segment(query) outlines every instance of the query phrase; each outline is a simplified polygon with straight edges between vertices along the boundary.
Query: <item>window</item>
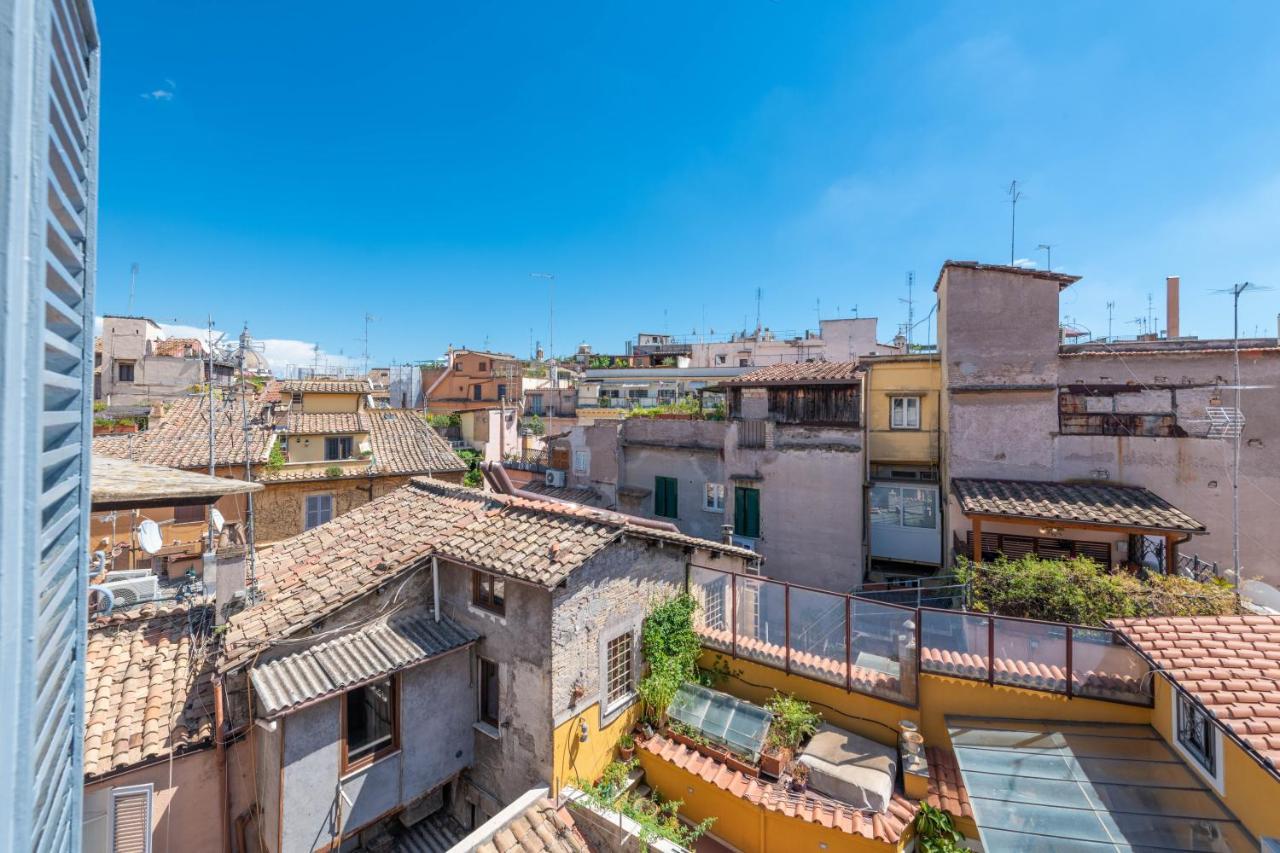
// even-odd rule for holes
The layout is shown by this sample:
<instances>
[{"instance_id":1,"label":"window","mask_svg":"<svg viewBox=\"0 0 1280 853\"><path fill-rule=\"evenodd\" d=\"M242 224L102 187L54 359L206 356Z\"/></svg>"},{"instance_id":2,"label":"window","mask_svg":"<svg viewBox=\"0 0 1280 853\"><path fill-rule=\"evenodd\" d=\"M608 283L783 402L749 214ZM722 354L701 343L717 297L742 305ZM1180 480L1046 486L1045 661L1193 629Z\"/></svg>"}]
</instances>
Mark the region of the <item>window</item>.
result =
<instances>
[{"instance_id":1,"label":"window","mask_svg":"<svg viewBox=\"0 0 1280 853\"><path fill-rule=\"evenodd\" d=\"M153 785L127 786L113 789L111 799L111 853L150 853L152 846L152 807Z\"/></svg>"},{"instance_id":2,"label":"window","mask_svg":"<svg viewBox=\"0 0 1280 853\"><path fill-rule=\"evenodd\" d=\"M476 606L501 615L505 613L505 581L499 576L479 571L472 571L472 578L473 582L472 603Z\"/></svg>"},{"instance_id":3,"label":"window","mask_svg":"<svg viewBox=\"0 0 1280 853\"><path fill-rule=\"evenodd\" d=\"M473 396L473 400L478 401L482 400L483 390L483 386L480 384L474 384L472 387Z\"/></svg>"},{"instance_id":4,"label":"window","mask_svg":"<svg viewBox=\"0 0 1280 853\"><path fill-rule=\"evenodd\" d=\"M1213 722L1207 713L1193 700L1180 691L1174 691L1176 697L1177 733L1178 743L1209 773L1216 776L1215 744L1216 736Z\"/></svg>"},{"instance_id":5,"label":"window","mask_svg":"<svg viewBox=\"0 0 1280 853\"><path fill-rule=\"evenodd\" d=\"M739 486L735 488L734 531L736 535L748 538L759 538L760 532L759 489Z\"/></svg>"},{"instance_id":6,"label":"window","mask_svg":"<svg viewBox=\"0 0 1280 853\"><path fill-rule=\"evenodd\" d=\"M636 400L645 399L649 396L647 389L629 389L627 393L629 399Z\"/></svg>"},{"instance_id":7,"label":"window","mask_svg":"<svg viewBox=\"0 0 1280 853\"><path fill-rule=\"evenodd\" d=\"M724 354L717 354L715 357L715 365L725 365L728 357Z\"/></svg>"},{"instance_id":8,"label":"window","mask_svg":"<svg viewBox=\"0 0 1280 853\"><path fill-rule=\"evenodd\" d=\"M454 370L459 372L463 370L463 365L461 360L459 360L454 362Z\"/></svg>"},{"instance_id":9,"label":"window","mask_svg":"<svg viewBox=\"0 0 1280 853\"><path fill-rule=\"evenodd\" d=\"M745 358L740 358L738 361L738 367L749 367L749 359Z\"/></svg>"},{"instance_id":10,"label":"window","mask_svg":"<svg viewBox=\"0 0 1280 853\"><path fill-rule=\"evenodd\" d=\"M479 662L480 714L480 720L484 723L494 727L499 726L499 672L497 663L480 657Z\"/></svg>"},{"instance_id":11,"label":"window","mask_svg":"<svg viewBox=\"0 0 1280 853\"><path fill-rule=\"evenodd\" d=\"M543 398L541 394L531 394L528 396L529 410L531 414L540 415L543 413Z\"/></svg>"},{"instance_id":12,"label":"window","mask_svg":"<svg viewBox=\"0 0 1280 853\"><path fill-rule=\"evenodd\" d=\"M306 495L304 529L310 529L331 520L333 516L333 496L329 494Z\"/></svg>"},{"instance_id":13,"label":"window","mask_svg":"<svg viewBox=\"0 0 1280 853\"><path fill-rule=\"evenodd\" d=\"M661 517L678 518L678 482L675 478L658 476L655 480L654 501L654 514Z\"/></svg>"},{"instance_id":14,"label":"window","mask_svg":"<svg viewBox=\"0 0 1280 853\"><path fill-rule=\"evenodd\" d=\"M488 366L487 362L483 361L478 361L478 371L482 373L486 371Z\"/></svg>"},{"instance_id":15,"label":"window","mask_svg":"<svg viewBox=\"0 0 1280 853\"><path fill-rule=\"evenodd\" d=\"M871 489L871 524L877 525L934 530L938 529L938 493L935 488L876 484Z\"/></svg>"},{"instance_id":16,"label":"window","mask_svg":"<svg viewBox=\"0 0 1280 853\"><path fill-rule=\"evenodd\" d=\"M715 512L723 512L724 506L725 488L723 484L708 482L704 488L704 510Z\"/></svg>"},{"instance_id":17,"label":"window","mask_svg":"<svg viewBox=\"0 0 1280 853\"><path fill-rule=\"evenodd\" d=\"M291 405L302 405L303 401L303 395L297 392L293 392L291 396Z\"/></svg>"},{"instance_id":18,"label":"window","mask_svg":"<svg viewBox=\"0 0 1280 853\"><path fill-rule=\"evenodd\" d=\"M178 524L204 522L206 519L205 508L203 505L194 505L190 506L178 506L174 507L174 512L173 523Z\"/></svg>"},{"instance_id":19,"label":"window","mask_svg":"<svg viewBox=\"0 0 1280 853\"><path fill-rule=\"evenodd\" d=\"M131 383L135 381L135 362L117 362L117 375L118 381Z\"/></svg>"},{"instance_id":20,"label":"window","mask_svg":"<svg viewBox=\"0 0 1280 853\"><path fill-rule=\"evenodd\" d=\"M633 687L634 633L629 631L608 641L606 655L606 705L611 705L626 698L632 693Z\"/></svg>"},{"instance_id":21,"label":"window","mask_svg":"<svg viewBox=\"0 0 1280 853\"><path fill-rule=\"evenodd\" d=\"M587 450L575 450L574 455L573 470L577 473L587 473L589 465L589 456Z\"/></svg>"},{"instance_id":22,"label":"window","mask_svg":"<svg viewBox=\"0 0 1280 853\"><path fill-rule=\"evenodd\" d=\"M343 726L343 772L370 763L394 751L398 746L398 724L396 678L392 676L348 691L345 695Z\"/></svg>"},{"instance_id":23,"label":"window","mask_svg":"<svg viewBox=\"0 0 1280 853\"><path fill-rule=\"evenodd\" d=\"M891 398L891 412L890 429L920 429L920 398L915 396L896 396Z\"/></svg>"},{"instance_id":24,"label":"window","mask_svg":"<svg viewBox=\"0 0 1280 853\"><path fill-rule=\"evenodd\" d=\"M353 456L353 438L349 436L331 436L325 438L325 461L343 460Z\"/></svg>"},{"instance_id":25,"label":"window","mask_svg":"<svg viewBox=\"0 0 1280 853\"><path fill-rule=\"evenodd\" d=\"M507 386L501 383L497 385L497 395L500 400L506 398L507 394Z\"/></svg>"}]
</instances>

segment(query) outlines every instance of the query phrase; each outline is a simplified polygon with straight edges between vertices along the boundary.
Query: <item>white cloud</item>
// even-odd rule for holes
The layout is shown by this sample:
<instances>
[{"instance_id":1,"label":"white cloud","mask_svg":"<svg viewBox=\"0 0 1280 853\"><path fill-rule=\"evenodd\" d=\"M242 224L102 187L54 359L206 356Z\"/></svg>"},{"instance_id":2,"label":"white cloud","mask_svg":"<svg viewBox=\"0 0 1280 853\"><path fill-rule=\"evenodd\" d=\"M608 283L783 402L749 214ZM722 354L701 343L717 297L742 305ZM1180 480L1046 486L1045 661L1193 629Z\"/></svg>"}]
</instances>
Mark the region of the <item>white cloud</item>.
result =
<instances>
[{"instance_id":1,"label":"white cloud","mask_svg":"<svg viewBox=\"0 0 1280 853\"><path fill-rule=\"evenodd\" d=\"M318 361L314 343L290 339L255 339L255 342L263 347L263 354L275 375L282 375L291 367L312 367ZM163 322L159 324L163 337L197 338L202 341L208 340L208 329L201 327ZM359 367L357 360L341 354L333 354L321 348L317 354L321 370L347 370ZM102 317L94 317L94 335L102 335ZM227 333L223 341L228 342L235 340L240 332L236 331ZM216 341L223 332L215 328L213 335Z\"/></svg>"},{"instance_id":2,"label":"white cloud","mask_svg":"<svg viewBox=\"0 0 1280 853\"><path fill-rule=\"evenodd\" d=\"M1017 258L1014 262L1013 266L1025 269L1034 269L1038 267L1038 264L1035 260L1027 258Z\"/></svg>"},{"instance_id":3,"label":"white cloud","mask_svg":"<svg viewBox=\"0 0 1280 853\"><path fill-rule=\"evenodd\" d=\"M176 85L174 81L166 78L164 82L165 86L140 94L143 99L158 101L169 101L174 98L176 90Z\"/></svg>"}]
</instances>

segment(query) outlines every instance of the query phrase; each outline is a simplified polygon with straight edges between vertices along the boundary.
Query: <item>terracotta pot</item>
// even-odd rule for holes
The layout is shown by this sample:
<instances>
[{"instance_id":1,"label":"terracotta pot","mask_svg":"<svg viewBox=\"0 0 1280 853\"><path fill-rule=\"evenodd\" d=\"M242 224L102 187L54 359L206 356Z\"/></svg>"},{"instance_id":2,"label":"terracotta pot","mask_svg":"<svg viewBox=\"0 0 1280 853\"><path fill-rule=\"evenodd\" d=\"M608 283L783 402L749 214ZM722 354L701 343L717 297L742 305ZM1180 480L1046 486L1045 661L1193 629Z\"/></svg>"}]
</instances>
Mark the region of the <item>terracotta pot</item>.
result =
<instances>
[{"instance_id":1,"label":"terracotta pot","mask_svg":"<svg viewBox=\"0 0 1280 853\"><path fill-rule=\"evenodd\" d=\"M725 754L724 762L727 766L746 775L754 778L759 776L760 768L756 766L742 761L730 753Z\"/></svg>"},{"instance_id":2,"label":"terracotta pot","mask_svg":"<svg viewBox=\"0 0 1280 853\"><path fill-rule=\"evenodd\" d=\"M772 753L765 752L760 755L759 772L777 779L782 775L783 769L789 765L793 757L793 750L788 747L778 749Z\"/></svg>"},{"instance_id":3,"label":"terracotta pot","mask_svg":"<svg viewBox=\"0 0 1280 853\"><path fill-rule=\"evenodd\" d=\"M635 748L634 746L629 748L619 747L619 751L621 758L624 762L631 760L634 755Z\"/></svg>"}]
</instances>

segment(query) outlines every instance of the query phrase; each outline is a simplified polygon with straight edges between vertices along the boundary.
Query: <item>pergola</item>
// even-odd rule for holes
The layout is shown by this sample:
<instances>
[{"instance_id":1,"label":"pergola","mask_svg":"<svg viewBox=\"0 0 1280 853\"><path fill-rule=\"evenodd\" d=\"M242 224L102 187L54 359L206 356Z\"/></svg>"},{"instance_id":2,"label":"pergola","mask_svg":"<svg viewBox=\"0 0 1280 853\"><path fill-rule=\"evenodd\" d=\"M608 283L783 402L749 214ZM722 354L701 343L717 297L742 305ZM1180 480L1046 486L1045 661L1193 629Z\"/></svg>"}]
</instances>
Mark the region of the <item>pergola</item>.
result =
<instances>
[{"instance_id":1,"label":"pergola","mask_svg":"<svg viewBox=\"0 0 1280 853\"><path fill-rule=\"evenodd\" d=\"M1192 536L1208 532L1204 525L1148 489L1091 482L1082 483L986 479L952 478L952 488L963 515L969 519L973 531L972 558L980 563L982 555L982 525L986 522L1128 534L1163 537L1166 544L1166 571L1176 565L1177 547Z\"/></svg>"}]
</instances>

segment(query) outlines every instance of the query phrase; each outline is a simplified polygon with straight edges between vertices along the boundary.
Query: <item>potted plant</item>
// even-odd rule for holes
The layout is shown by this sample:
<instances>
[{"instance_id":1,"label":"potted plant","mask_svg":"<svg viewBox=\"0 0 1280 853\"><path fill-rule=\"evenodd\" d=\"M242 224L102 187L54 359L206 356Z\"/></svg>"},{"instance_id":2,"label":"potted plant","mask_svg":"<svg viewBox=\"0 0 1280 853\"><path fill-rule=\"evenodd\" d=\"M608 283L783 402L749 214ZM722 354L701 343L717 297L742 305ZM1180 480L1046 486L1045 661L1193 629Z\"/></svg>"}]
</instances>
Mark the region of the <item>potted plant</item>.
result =
<instances>
[{"instance_id":1,"label":"potted plant","mask_svg":"<svg viewBox=\"0 0 1280 853\"><path fill-rule=\"evenodd\" d=\"M913 822L917 848L925 853L955 853L966 849L962 844L963 836L955 827L954 821L950 813L921 802L920 809Z\"/></svg>"},{"instance_id":2,"label":"potted plant","mask_svg":"<svg viewBox=\"0 0 1280 853\"><path fill-rule=\"evenodd\" d=\"M791 767L791 786L792 790L798 793L804 793L807 789L807 782L810 772L810 768L805 764L799 761L794 761Z\"/></svg>"},{"instance_id":3,"label":"potted plant","mask_svg":"<svg viewBox=\"0 0 1280 853\"><path fill-rule=\"evenodd\" d=\"M765 706L773 715L768 738L761 756L760 770L777 778L791 760L799 746L816 732L822 718L812 710L811 704L793 696L775 692Z\"/></svg>"},{"instance_id":4,"label":"potted plant","mask_svg":"<svg viewBox=\"0 0 1280 853\"><path fill-rule=\"evenodd\" d=\"M634 755L635 747L635 738L629 733L625 733L619 738L618 747L620 756L623 761L630 761Z\"/></svg>"}]
</instances>

